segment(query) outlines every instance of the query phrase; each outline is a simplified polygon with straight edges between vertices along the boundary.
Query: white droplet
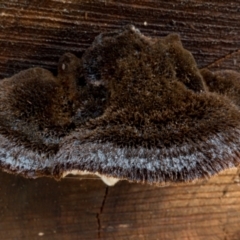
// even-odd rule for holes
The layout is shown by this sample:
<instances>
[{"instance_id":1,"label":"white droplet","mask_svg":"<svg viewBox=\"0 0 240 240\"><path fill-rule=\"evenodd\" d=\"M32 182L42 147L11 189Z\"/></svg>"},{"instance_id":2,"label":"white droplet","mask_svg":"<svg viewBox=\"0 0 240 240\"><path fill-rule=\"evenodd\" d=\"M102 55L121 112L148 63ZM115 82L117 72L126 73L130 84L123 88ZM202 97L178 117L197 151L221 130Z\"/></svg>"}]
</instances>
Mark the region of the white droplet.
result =
<instances>
[{"instance_id":1,"label":"white droplet","mask_svg":"<svg viewBox=\"0 0 240 240\"><path fill-rule=\"evenodd\" d=\"M38 234L39 236L43 236L45 234L43 232L39 232Z\"/></svg>"},{"instance_id":2,"label":"white droplet","mask_svg":"<svg viewBox=\"0 0 240 240\"><path fill-rule=\"evenodd\" d=\"M146 25L148 24L145 20L144 25L144 26L148 26Z\"/></svg>"},{"instance_id":3,"label":"white droplet","mask_svg":"<svg viewBox=\"0 0 240 240\"><path fill-rule=\"evenodd\" d=\"M66 66L63 62L62 66L62 70L65 70Z\"/></svg>"}]
</instances>

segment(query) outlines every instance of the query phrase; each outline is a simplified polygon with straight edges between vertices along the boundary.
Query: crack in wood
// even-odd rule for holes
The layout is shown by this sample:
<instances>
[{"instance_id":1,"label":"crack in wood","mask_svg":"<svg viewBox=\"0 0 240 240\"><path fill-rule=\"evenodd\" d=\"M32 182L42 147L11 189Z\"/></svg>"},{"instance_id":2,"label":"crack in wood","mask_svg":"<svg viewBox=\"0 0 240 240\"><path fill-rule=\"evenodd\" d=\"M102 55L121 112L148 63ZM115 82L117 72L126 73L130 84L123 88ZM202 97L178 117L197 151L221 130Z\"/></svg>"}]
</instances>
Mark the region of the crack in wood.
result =
<instances>
[{"instance_id":1,"label":"crack in wood","mask_svg":"<svg viewBox=\"0 0 240 240\"><path fill-rule=\"evenodd\" d=\"M105 190L105 194L103 198L102 204L101 205L100 210L96 215L98 227L98 239L102 238L101 237L101 226L100 215L102 214L106 200L108 193L108 185Z\"/></svg>"},{"instance_id":2,"label":"crack in wood","mask_svg":"<svg viewBox=\"0 0 240 240\"><path fill-rule=\"evenodd\" d=\"M213 62L202 68L210 68L216 66L218 64L219 64L225 60L230 58L235 54L236 54L240 53L240 49L236 49L238 50L233 51L228 54L224 55L224 56L219 58Z\"/></svg>"}]
</instances>

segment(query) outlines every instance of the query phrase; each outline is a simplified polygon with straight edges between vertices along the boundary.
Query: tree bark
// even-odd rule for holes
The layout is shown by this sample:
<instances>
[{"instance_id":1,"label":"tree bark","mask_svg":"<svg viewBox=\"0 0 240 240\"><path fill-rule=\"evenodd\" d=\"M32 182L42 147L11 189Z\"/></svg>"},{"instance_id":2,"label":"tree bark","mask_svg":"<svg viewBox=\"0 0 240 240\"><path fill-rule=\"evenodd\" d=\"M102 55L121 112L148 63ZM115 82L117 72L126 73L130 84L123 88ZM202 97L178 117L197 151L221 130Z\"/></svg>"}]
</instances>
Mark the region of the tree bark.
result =
<instances>
[{"instance_id":1,"label":"tree bark","mask_svg":"<svg viewBox=\"0 0 240 240\"><path fill-rule=\"evenodd\" d=\"M0 173L1 190L0 205L0 239L37 239L41 237L47 239L199 239L240 239L240 205L239 201L240 193L240 181L238 169L233 168L208 179L182 184L169 184L162 187L132 183L123 180L113 187L107 187L98 179L83 179L75 177L69 177L59 182L48 178L33 180L11 175L4 173ZM56 73L56 68L59 57L66 52L75 53L79 58L100 32L119 28L129 23L133 24L148 36L163 36L173 32L180 34L184 47L192 52L200 68L207 67L213 70L220 69L232 69L239 70L240 64L240 13L239 1L197 0L186 1L140 0L101 1L57 0L1 0L0 7L0 45L1 49L0 62L0 78L8 77L24 69L35 66L44 67Z\"/></svg>"}]
</instances>

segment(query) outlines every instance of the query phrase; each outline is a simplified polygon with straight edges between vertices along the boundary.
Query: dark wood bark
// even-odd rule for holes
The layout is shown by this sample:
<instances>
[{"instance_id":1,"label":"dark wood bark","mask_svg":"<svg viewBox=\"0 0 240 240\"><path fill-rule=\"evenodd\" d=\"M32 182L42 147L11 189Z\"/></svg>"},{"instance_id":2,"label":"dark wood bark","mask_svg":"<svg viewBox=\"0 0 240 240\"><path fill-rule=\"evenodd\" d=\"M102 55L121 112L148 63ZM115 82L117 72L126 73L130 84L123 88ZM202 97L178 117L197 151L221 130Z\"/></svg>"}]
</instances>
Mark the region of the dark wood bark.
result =
<instances>
[{"instance_id":1,"label":"dark wood bark","mask_svg":"<svg viewBox=\"0 0 240 240\"><path fill-rule=\"evenodd\" d=\"M67 178L59 182L46 178L32 180L0 172L0 218L0 239L37 239L41 237L47 239L207 239L240 239L240 209L239 196L240 198L239 175L236 167L209 179L180 185L172 184L162 187L137 184L124 181L120 182L114 187L107 187L99 180L82 180L78 178ZM34 66L42 66L56 73L57 60L64 52L71 52L80 57L85 49L90 45L96 35L102 31L119 28L129 23L136 25L145 34L151 36L164 36L172 32L176 32L180 34L185 47L192 52L200 68L209 67L214 70L220 68L239 70L240 57L240 10L239 1L198 0L186 1L134 0L106 1L48 0L0 0L0 46L1 50L0 61L0 78L8 77L24 69Z\"/></svg>"}]
</instances>

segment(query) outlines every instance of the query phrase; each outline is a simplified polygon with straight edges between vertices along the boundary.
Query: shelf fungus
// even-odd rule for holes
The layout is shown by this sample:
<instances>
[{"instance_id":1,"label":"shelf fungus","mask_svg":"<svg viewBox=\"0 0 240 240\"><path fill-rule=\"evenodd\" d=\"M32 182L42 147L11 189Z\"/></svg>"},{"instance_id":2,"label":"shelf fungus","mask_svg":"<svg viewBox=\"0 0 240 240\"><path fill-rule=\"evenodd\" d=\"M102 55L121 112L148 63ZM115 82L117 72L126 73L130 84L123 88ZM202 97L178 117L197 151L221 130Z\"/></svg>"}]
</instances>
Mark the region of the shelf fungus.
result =
<instances>
[{"instance_id":1,"label":"shelf fungus","mask_svg":"<svg viewBox=\"0 0 240 240\"><path fill-rule=\"evenodd\" d=\"M102 177L105 182L112 185L119 179L126 179L130 181L152 183L189 181L210 176L224 169L236 166L240 163L240 74L232 71L211 72L206 69L200 71L191 53L183 48L179 36L173 33L163 38L151 38L143 35L131 24L120 30L98 35L91 46L86 50L81 59L67 52L60 58L57 77L43 68L30 68L0 82L0 163L3 170L28 177L51 176L59 179L69 173L77 174L91 173Z\"/></svg>"}]
</instances>

